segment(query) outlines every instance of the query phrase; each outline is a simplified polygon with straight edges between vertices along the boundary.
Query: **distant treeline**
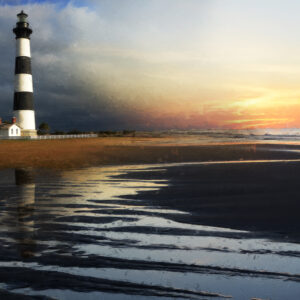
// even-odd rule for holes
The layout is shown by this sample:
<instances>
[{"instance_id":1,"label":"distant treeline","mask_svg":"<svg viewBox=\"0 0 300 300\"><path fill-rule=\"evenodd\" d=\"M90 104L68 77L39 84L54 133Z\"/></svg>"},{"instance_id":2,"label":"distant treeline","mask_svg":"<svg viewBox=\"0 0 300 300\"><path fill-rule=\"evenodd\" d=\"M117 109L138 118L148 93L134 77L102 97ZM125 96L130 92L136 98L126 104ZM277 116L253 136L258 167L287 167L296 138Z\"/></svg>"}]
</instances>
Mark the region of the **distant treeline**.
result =
<instances>
[{"instance_id":1,"label":"distant treeline","mask_svg":"<svg viewBox=\"0 0 300 300\"><path fill-rule=\"evenodd\" d=\"M124 130L120 131L101 131L95 132L99 135L97 136L135 136L136 131L134 130Z\"/></svg>"},{"instance_id":2,"label":"distant treeline","mask_svg":"<svg viewBox=\"0 0 300 300\"><path fill-rule=\"evenodd\" d=\"M60 131L59 130L51 132L52 135L56 135L75 134L96 134L100 137L113 136L117 137L128 136L133 136L134 138L136 131L134 130L130 130L112 131L108 131L110 130L104 131L92 131L94 132L88 131L73 130L69 131ZM37 133L41 135L50 134L48 131L47 133L41 132L40 131Z\"/></svg>"},{"instance_id":3,"label":"distant treeline","mask_svg":"<svg viewBox=\"0 0 300 300\"><path fill-rule=\"evenodd\" d=\"M43 122L39 125L38 130L38 134L41 135L50 135L48 134L55 135L75 134L97 134L102 137L105 136L135 136L136 131L134 130L127 130L113 131L109 130L103 131L82 131L77 129L69 130L71 131L51 130L51 129L48 123L44 122Z\"/></svg>"}]
</instances>

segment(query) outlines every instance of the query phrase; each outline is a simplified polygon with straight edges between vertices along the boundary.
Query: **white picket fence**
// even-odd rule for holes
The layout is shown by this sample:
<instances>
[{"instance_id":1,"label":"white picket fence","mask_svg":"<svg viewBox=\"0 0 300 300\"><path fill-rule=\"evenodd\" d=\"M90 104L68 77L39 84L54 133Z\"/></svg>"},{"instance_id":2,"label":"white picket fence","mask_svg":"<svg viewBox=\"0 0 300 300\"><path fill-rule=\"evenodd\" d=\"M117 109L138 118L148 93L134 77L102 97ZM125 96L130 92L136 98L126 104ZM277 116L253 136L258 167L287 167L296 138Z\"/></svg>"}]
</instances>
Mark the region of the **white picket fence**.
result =
<instances>
[{"instance_id":1,"label":"white picket fence","mask_svg":"<svg viewBox=\"0 0 300 300\"><path fill-rule=\"evenodd\" d=\"M0 137L0 139L11 140L41 140L60 139L65 139L84 138L95 138L99 136L96 134L65 134L63 135L46 135L30 136L12 137Z\"/></svg>"},{"instance_id":2,"label":"white picket fence","mask_svg":"<svg viewBox=\"0 0 300 300\"><path fill-rule=\"evenodd\" d=\"M32 139L37 139L41 140L46 139L64 139L81 138L94 138L99 136L96 134L66 134L64 135L39 135L35 137L29 137Z\"/></svg>"}]
</instances>

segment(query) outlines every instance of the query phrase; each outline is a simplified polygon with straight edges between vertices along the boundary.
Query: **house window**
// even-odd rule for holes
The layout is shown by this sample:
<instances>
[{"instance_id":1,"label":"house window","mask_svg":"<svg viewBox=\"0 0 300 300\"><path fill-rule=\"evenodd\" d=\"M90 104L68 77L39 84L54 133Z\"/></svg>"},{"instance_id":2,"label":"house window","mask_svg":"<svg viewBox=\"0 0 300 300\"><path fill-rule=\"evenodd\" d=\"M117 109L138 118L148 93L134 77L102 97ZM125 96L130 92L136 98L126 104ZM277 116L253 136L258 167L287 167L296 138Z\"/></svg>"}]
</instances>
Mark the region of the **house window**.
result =
<instances>
[{"instance_id":1,"label":"house window","mask_svg":"<svg viewBox=\"0 0 300 300\"><path fill-rule=\"evenodd\" d=\"M11 134L13 135L13 127L11 130Z\"/></svg>"},{"instance_id":2,"label":"house window","mask_svg":"<svg viewBox=\"0 0 300 300\"><path fill-rule=\"evenodd\" d=\"M18 129L16 129L16 133L18 136Z\"/></svg>"}]
</instances>

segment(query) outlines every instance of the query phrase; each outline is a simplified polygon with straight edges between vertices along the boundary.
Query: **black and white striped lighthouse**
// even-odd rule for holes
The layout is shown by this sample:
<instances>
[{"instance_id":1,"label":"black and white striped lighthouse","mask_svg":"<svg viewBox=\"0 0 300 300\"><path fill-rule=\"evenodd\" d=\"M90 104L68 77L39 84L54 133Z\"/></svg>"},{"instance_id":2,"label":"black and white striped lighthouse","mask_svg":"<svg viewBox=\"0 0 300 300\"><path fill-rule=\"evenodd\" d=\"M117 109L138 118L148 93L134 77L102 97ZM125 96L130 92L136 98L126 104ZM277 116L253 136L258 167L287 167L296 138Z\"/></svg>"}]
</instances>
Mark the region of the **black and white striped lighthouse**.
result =
<instances>
[{"instance_id":1,"label":"black and white striped lighthouse","mask_svg":"<svg viewBox=\"0 0 300 300\"><path fill-rule=\"evenodd\" d=\"M18 21L13 31L16 36L16 49L15 72L14 99L13 112L17 125L21 128L23 136L29 136L36 135L35 116L33 98L33 87L31 65L30 40L30 35L32 34L32 30L29 26L27 19L28 15L22 11L17 15Z\"/></svg>"}]
</instances>

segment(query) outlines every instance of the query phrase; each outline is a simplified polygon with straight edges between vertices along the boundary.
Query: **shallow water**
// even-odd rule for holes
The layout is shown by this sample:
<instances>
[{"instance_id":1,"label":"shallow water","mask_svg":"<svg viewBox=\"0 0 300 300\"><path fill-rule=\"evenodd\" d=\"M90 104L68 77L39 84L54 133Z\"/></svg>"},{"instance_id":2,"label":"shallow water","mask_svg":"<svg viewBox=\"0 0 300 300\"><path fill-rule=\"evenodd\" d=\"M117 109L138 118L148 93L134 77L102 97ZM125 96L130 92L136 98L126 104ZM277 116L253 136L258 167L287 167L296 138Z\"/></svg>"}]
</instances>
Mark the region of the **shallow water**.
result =
<instances>
[{"instance_id":1,"label":"shallow water","mask_svg":"<svg viewBox=\"0 0 300 300\"><path fill-rule=\"evenodd\" d=\"M222 299L229 296L235 299L299 299L300 291L300 247L298 243L257 234L242 230L198 225L188 222L192 212L177 210L171 207L160 207L142 199L142 193L149 192L153 195L170 185L169 181L153 175L165 173L167 169L178 165L170 165L99 167L55 173L44 172L35 170L6 170L0 172L0 295L6 291L23 295L41 295L56 299L211 299ZM132 173L149 172L147 177L130 178L123 175ZM179 215L181 221L176 221Z\"/></svg>"}]
</instances>

